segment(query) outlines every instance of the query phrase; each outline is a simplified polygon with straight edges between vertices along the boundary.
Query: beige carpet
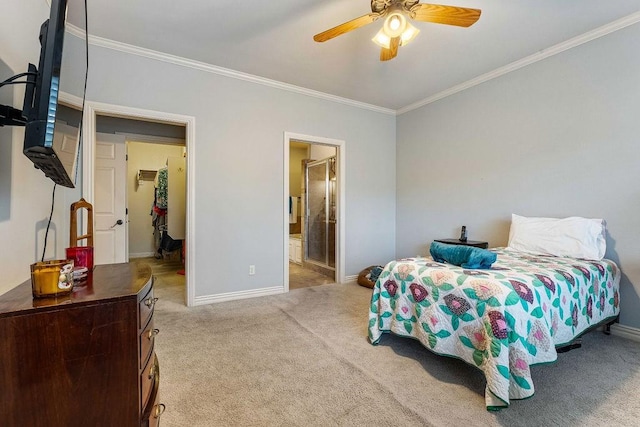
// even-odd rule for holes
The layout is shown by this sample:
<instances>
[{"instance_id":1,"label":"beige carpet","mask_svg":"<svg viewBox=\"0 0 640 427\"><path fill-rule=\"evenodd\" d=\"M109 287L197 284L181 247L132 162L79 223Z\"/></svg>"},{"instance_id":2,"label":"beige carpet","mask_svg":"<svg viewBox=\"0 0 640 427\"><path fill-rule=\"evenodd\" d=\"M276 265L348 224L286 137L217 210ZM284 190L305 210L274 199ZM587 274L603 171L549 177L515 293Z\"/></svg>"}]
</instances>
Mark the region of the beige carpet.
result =
<instances>
[{"instance_id":1,"label":"beige carpet","mask_svg":"<svg viewBox=\"0 0 640 427\"><path fill-rule=\"evenodd\" d=\"M327 276L315 271L310 268L307 268L289 261L289 288L290 290L335 283L335 278Z\"/></svg>"},{"instance_id":2,"label":"beige carpet","mask_svg":"<svg viewBox=\"0 0 640 427\"><path fill-rule=\"evenodd\" d=\"M156 344L161 370L161 400L167 408L161 420L161 426L553 426L636 426L640 417L640 347L638 343L596 332L585 335L582 348L561 354L557 363L532 368L537 393L528 400L513 402L510 408L497 413L486 412L484 405L484 380L479 371L457 360L433 355L416 341L387 335L378 346L371 346L366 339L367 314L371 290L354 284L328 285L294 290L287 294L188 308L184 306L184 287L172 273L157 275L156 325L160 330Z\"/></svg>"}]
</instances>

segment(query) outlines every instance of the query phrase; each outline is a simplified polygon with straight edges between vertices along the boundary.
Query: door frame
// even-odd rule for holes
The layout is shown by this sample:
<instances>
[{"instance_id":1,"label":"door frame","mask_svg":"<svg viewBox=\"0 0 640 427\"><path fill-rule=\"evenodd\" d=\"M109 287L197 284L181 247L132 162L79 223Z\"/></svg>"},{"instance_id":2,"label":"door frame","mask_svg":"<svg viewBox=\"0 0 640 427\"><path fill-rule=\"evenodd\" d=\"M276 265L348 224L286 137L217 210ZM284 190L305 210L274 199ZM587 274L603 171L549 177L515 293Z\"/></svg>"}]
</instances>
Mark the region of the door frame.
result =
<instances>
[{"instance_id":1,"label":"door frame","mask_svg":"<svg viewBox=\"0 0 640 427\"><path fill-rule=\"evenodd\" d=\"M86 101L83 117L82 176L82 195L89 203L93 203L94 195L94 185L96 130L96 120L98 115L168 123L185 126L185 143L187 162L186 191L187 195L186 214L186 254L185 271L186 287L185 292L187 307L195 306L195 249L196 245L195 217L195 117L162 112L118 105Z\"/></svg>"},{"instance_id":2,"label":"door frame","mask_svg":"<svg viewBox=\"0 0 640 427\"><path fill-rule=\"evenodd\" d=\"M289 184L290 162L290 142L297 141L317 145L322 145L331 146L336 148L336 159L337 168L336 173L337 191L336 198L337 202L336 211L336 216L338 223L336 241L337 245L336 250L336 283L342 283L346 281L345 274L345 210L346 205L345 191L346 185L345 172L346 168L345 141L341 140L301 134L290 132L284 132L283 144L284 162L283 209L284 241L283 240L284 266L284 292L289 292L289 195L290 191Z\"/></svg>"}]
</instances>

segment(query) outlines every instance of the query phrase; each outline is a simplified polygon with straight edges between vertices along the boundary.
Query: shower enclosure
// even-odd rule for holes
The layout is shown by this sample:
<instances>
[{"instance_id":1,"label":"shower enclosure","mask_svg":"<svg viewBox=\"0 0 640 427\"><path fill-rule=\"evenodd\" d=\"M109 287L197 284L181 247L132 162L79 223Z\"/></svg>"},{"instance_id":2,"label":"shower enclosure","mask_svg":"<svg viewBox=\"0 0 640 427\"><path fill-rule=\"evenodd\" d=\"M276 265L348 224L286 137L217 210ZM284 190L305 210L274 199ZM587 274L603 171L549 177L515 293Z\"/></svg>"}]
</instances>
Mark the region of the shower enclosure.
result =
<instances>
[{"instance_id":1,"label":"shower enclosure","mask_svg":"<svg viewBox=\"0 0 640 427\"><path fill-rule=\"evenodd\" d=\"M307 163L305 169L306 207L305 218L306 232L305 257L304 262L313 264L322 272L333 277L335 272L336 226L336 157L334 156L326 159Z\"/></svg>"}]
</instances>

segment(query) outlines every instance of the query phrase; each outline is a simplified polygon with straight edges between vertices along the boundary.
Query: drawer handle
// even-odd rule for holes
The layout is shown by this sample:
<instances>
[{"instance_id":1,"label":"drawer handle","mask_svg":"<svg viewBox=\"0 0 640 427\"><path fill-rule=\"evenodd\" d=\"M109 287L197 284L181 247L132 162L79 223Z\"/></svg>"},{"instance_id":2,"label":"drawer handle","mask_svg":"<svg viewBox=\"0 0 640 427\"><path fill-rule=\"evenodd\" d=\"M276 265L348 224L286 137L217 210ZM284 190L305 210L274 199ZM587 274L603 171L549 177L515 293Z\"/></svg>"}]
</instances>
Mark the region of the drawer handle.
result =
<instances>
[{"instance_id":1,"label":"drawer handle","mask_svg":"<svg viewBox=\"0 0 640 427\"><path fill-rule=\"evenodd\" d=\"M149 331L148 335L148 339L150 340L154 338L159 333L159 329L153 329Z\"/></svg>"},{"instance_id":2,"label":"drawer handle","mask_svg":"<svg viewBox=\"0 0 640 427\"><path fill-rule=\"evenodd\" d=\"M158 301L158 299L157 297L153 298L149 297L144 302L144 304L150 308Z\"/></svg>"},{"instance_id":3,"label":"drawer handle","mask_svg":"<svg viewBox=\"0 0 640 427\"><path fill-rule=\"evenodd\" d=\"M165 404L159 403L161 404L156 405L155 408L154 418L160 418L160 417L164 412L166 408Z\"/></svg>"}]
</instances>

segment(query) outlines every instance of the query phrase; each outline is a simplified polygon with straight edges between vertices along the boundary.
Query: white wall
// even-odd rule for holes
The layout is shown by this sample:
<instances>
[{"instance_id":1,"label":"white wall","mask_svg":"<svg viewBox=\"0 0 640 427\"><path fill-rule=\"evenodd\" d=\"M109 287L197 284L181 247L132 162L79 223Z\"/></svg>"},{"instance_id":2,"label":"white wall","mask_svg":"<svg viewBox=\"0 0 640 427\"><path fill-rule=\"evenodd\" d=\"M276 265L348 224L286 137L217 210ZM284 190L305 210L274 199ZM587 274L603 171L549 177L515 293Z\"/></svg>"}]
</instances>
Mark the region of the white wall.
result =
<instances>
[{"instance_id":1,"label":"white wall","mask_svg":"<svg viewBox=\"0 0 640 427\"><path fill-rule=\"evenodd\" d=\"M127 193L129 242L129 257L151 256L155 251L151 211L154 199L154 181L142 181L142 185L138 185L137 176L140 169L156 171L166 166L167 157L181 157L184 147L178 145L156 144L132 141L127 141L128 162Z\"/></svg>"},{"instance_id":2,"label":"white wall","mask_svg":"<svg viewBox=\"0 0 640 427\"><path fill-rule=\"evenodd\" d=\"M621 288L621 324L640 328L640 252L638 245L640 238L640 143L640 58L638 46L640 23L627 28L398 117L397 130L397 257L425 253L433 238L458 236L461 224L467 225L470 240L488 240L491 246L507 245L510 214L561 217L575 215L607 219L608 224L607 257L618 262L624 274Z\"/></svg>"},{"instance_id":3,"label":"white wall","mask_svg":"<svg viewBox=\"0 0 640 427\"><path fill-rule=\"evenodd\" d=\"M11 161L2 163L3 170L0 174L0 234L6 245L0 259L0 295L29 278L31 263L41 260L45 231L51 208L53 183L22 154L24 127L4 128L0 134L0 156ZM29 62L37 64L40 50L38 39L41 24L49 17L49 7L45 1L33 0L11 0L3 2L0 17L0 61L5 63L6 67L0 66L1 80L25 71ZM69 242L69 204L79 199L79 190L71 190L58 186L56 190L55 208L45 259L63 258ZM0 88L4 97L14 89L13 107L21 108L24 91L21 86Z\"/></svg>"},{"instance_id":4,"label":"white wall","mask_svg":"<svg viewBox=\"0 0 640 427\"><path fill-rule=\"evenodd\" d=\"M11 163L12 165L13 128L9 126L0 127L0 221L10 220L10 202L12 171ZM8 86L0 90L0 105L14 106L13 86ZM5 78L14 74L12 70L0 59L0 80L4 80Z\"/></svg>"},{"instance_id":5,"label":"white wall","mask_svg":"<svg viewBox=\"0 0 640 427\"><path fill-rule=\"evenodd\" d=\"M638 24L398 117L397 150L395 117L102 48L90 47L89 100L196 116L196 250L197 296L277 286L283 283L282 176L282 133L286 131L346 140L347 218L346 275L356 274L363 266L382 263L394 257L424 253L433 238L457 236L462 223L468 226L469 238L489 240L491 246L506 245L510 214L561 216L574 214L608 219L608 256L618 262L623 270L621 323L640 327L640 263L638 215L640 208L640 146L636 141L640 131L640 59L637 52L640 29ZM43 228L49 213L52 184L22 154L23 129L13 127L9 153L3 129L1 155L11 157L10 170L0 173L0 235L13 246L2 253L0 294L28 278L29 265L41 256ZM48 16L48 5L42 0L12 0L4 2L0 22L0 59L15 73L24 71L28 62L37 62L39 48L37 38L40 25ZM77 192L58 187L53 238L47 258L62 257L68 238L62 230L68 225L68 203L77 199ZM16 88L14 106L21 105L22 88ZM247 264L256 264L256 276L247 276Z\"/></svg>"},{"instance_id":6,"label":"white wall","mask_svg":"<svg viewBox=\"0 0 640 427\"><path fill-rule=\"evenodd\" d=\"M92 46L87 100L187 115L196 116L196 177L193 185L196 199L195 242L196 296L201 296L278 286L284 283L282 198L284 159L282 144L284 131L346 140L346 275L355 275L364 266L382 262L395 256L395 172L388 167L395 162L395 117L257 84ZM23 130L14 127L11 148L11 173L3 173L4 180L10 174L11 185L1 187L0 202L9 213L7 218L0 218L0 232L5 240L15 242L1 260L0 294L29 278L29 264L39 258L51 200L52 183L36 170L22 153ZM47 2L10 0L0 15L0 58L16 73L24 71L28 62L37 62L39 49L37 37L40 25L49 15ZM68 241L69 203L78 199L80 193L59 187L47 259L63 257ZM67 47L64 52L78 55L80 40L75 39L77 49ZM256 275L248 277L248 264L256 265ZM66 70L67 76L82 77L74 70ZM74 44L74 37L66 35L67 42ZM369 231L374 228L381 230L375 235ZM383 167L389 175L377 173ZM22 104L16 95L14 105Z\"/></svg>"},{"instance_id":7,"label":"white wall","mask_svg":"<svg viewBox=\"0 0 640 427\"><path fill-rule=\"evenodd\" d=\"M384 262L395 257L395 117L296 93L99 47L92 46L88 92L88 100L173 113L195 117L196 137L193 153L195 161L195 182L191 183L195 192L195 253L186 256L196 256L196 297L280 286L284 283L284 247L283 212L284 164L283 139L285 131L346 141L346 275L355 275L365 266ZM256 275L248 276L249 264L256 265Z\"/></svg>"}]
</instances>

